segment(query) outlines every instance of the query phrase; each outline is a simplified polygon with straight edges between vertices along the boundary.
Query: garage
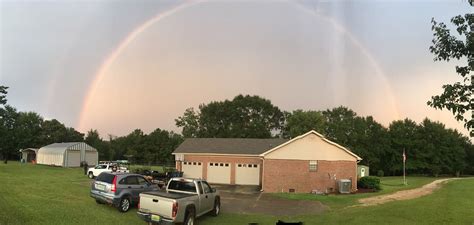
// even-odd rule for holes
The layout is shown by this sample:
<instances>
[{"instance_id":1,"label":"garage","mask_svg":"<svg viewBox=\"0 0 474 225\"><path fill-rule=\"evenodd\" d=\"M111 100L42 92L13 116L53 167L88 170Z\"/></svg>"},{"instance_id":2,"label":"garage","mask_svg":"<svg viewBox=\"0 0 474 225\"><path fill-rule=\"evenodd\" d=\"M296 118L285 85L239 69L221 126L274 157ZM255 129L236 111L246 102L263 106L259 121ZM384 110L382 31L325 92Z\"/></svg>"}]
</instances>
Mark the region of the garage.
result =
<instances>
[{"instance_id":1,"label":"garage","mask_svg":"<svg viewBox=\"0 0 474 225\"><path fill-rule=\"evenodd\" d=\"M202 164L201 162L197 162L185 161L182 164L182 168L183 176L186 178L202 178Z\"/></svg>"},{"instance_id":2,"label":"garage","mask_svg":"<svg viewBox=\"0 0 474 225\"><path fill-rule=\"evenodd\" d=\"M79 167L80 165L80 160L81 152L78 150L68 150L67 153L67 160L66 167Z\"/></svg>"},{"instance_id":3,"label":"garage","mask_svg":"<svg viewBox=\"0 0 474 225\"><path fill-rule=\"evenodd\" d=\"M211 162L208 164L207 173L207 180L209 183L226 184L230 184L231 182L231 178L230 180L231 174L231 168L230 163L218 162Z\"/></svg>"},{"instance_id":4,"label":"garage","mask_svg":"<svg viewBox=\"0 0 474 225\"><path fill-rule=\"evenodd\" d=\"M98 151L94 148L83 142L69 142L65 143L55 143L45 146L41 148L37 151L37 164L52 165L66 167L79 167L82 161L87 161L88 166L95 166L98 162Z\"/></svg>"},{"instance_id":5,"label":"garage","mask_svg":"<svg viewBox=\"0 0 474 225\"><path fill-rule=\"evenodd\" d=\"M237 165L236 163L235 179L235 183L241 185L260 185L260 168L259 164L254 164L238 163Z\"/></svg>"},{"instance_id":6,"label":"garage","mask_svg":"<svg viewBox=\"0 0 474 225\"><path fill-rule=\"evenodd\" d=\"M98 161L98 153L99 152L95 151L86 150L85 153L85 161L86 161L88 165L96 165L98 164L97 159Z\"/></svg>"}]
</instances>

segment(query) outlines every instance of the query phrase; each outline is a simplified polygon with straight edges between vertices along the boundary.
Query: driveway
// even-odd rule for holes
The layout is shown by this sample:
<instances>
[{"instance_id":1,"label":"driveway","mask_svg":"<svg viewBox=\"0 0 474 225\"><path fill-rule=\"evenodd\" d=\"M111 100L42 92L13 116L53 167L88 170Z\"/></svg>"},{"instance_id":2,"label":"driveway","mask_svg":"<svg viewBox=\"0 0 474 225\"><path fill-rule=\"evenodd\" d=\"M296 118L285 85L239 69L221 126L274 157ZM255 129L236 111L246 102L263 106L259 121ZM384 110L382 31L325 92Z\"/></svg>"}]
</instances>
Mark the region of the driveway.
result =
<instances>
[{"instance_id":1,"label":"driveway","mask_svg":"<svg viewBox=\"0 0 474 225\"><path fill-rule=\"evenodd\" d=\"M317 214L321 213L327 209L327 207L317 201L299 200L290 200L276 197L270 194L266 194L260 193L258 186L246 186L224 185L213 185L218 189L221 195L222 212L227 213L254 214L262 214L280 216L291 216L305 214Z\"/></svg>"}]
</instances>

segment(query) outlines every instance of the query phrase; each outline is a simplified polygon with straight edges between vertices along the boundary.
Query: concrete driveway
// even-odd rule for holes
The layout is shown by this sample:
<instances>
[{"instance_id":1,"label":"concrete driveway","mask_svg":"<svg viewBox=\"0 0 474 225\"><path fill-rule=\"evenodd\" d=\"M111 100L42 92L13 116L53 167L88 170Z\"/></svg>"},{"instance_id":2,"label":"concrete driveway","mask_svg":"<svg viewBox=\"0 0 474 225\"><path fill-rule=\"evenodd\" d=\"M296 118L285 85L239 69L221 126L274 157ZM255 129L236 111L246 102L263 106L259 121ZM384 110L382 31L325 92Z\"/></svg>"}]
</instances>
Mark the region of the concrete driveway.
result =
<instances>
[{"instance_id":1,"label":"concrete driveway","mask_svg":"<svg viewBox=\"0 0 474 225\"><path fill-rule=\"evenodd\" d=\"M221 197L222 212L227 213L256 214L262 214L280 216L291 216L305 214L317 214L321 213L327 209L327 207L317 201L299 200L291 200L279 198L269 194L265 194L261 193L258 186L246 186L224 185L212 185L219 190Z\"/></svg>"}]
</instances>

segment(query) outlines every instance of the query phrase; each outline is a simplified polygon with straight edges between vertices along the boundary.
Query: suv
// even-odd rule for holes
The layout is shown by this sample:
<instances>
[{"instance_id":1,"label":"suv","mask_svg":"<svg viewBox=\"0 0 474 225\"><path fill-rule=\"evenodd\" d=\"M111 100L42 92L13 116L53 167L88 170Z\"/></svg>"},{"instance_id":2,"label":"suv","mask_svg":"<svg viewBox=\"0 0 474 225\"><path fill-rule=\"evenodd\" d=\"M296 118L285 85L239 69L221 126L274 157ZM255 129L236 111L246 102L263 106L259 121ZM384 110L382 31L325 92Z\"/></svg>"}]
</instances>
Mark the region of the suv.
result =
<instances>
[{"instance_id":1,"label":"suv","mask_svg":"<svg viewBox=\"0 0 474 225\"><path fill-rule=\"evenodd\" d=\"M94 167L90 168L89 168L87 173L89 178L92 179L95 177L99 176L102 172L106 172L108 171L112 173L114 165L118 170L114 172L123 172L127 173L129 172L127 168L120 166L115 165L116 164L107 163L109 164L100 164Z\"/></svg>"},{"instance_id":2,"label":"suv","mask_svg":"<svg viewBox=\"0 0 474 225\"><path fill-rule=\"evenodd\" d=\"M90 196L95 199L98 204L106 203L118 208L119 212L125 212L129 210L131 205L137 204L139 200L139 194L146 191L154 191L158 190L157 186L152 184L141 175L137 174L122 173L106 172L102 172L91 185Z\"/></svg>"}]
</instances>

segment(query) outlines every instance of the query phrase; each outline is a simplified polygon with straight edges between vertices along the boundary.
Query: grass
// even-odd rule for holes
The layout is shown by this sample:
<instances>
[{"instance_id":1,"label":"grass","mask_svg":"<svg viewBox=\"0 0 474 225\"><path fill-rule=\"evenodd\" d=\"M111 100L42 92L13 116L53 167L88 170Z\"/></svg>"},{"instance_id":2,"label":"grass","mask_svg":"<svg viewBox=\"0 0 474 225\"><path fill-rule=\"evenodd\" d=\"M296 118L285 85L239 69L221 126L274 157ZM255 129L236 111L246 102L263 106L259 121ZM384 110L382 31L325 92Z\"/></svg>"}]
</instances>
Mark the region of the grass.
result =
<instances>
[{"instance_id":1,"label":"grass","mask_svg":"<svg viewBox=\"0 0 474 225\"><path fill-rule=\"evenodd\" d=\"M432 177L407 177L407 185L403 185L403 177L381 177L381 184L382 190L374 193L365 193L357 194L339 195L335 194L329 195L323 195L286 193L278 193L273 195L278 197L296 200L314 200L319 201L324 204L328 206L333 210L335 210L354 205L358 204L358 200L362 198L370 197L380 195L392 193L397 191L411 189L415 188L420 187L433 181L437 179Z\"/></svg>"},{"instance_id":2,"label":"grass","mask_svg":"<svg viewBox=\"0 0 474 225\"><path fill-rule=\"evenodd\" d=\"M120 213L114 208L103 205L97 205L93 199L89 197L89 190L90 180L85 177L80 168L62 168L34 165L22 165L11 161L8 165L0 163L0 224L105 224L145 224L136 215L136 208L127 213ZM474 191L474 179L465 179L450 182L433 194L412 200L391 202L383 205L367 207L340 207L318 215L305 215L290 217L278 217L263 215L231 214L223 214L218 217L206 216L197 220L202 225L220 225L224 224L239 225L254 222L261 224L274 224L279 219L291 221L304 221L306 225L315 224L467 224L472 225L474 221ZM399 186L399 178L384 178L384 190L378 194L388 193L428 183L432 178L417 178L409 177L409 187ZM355 201L354 195L342 195L340 196L325 196L334 198L320 201L333 206L344 205L346 201Z\"/></svg>"}]
</instances>

